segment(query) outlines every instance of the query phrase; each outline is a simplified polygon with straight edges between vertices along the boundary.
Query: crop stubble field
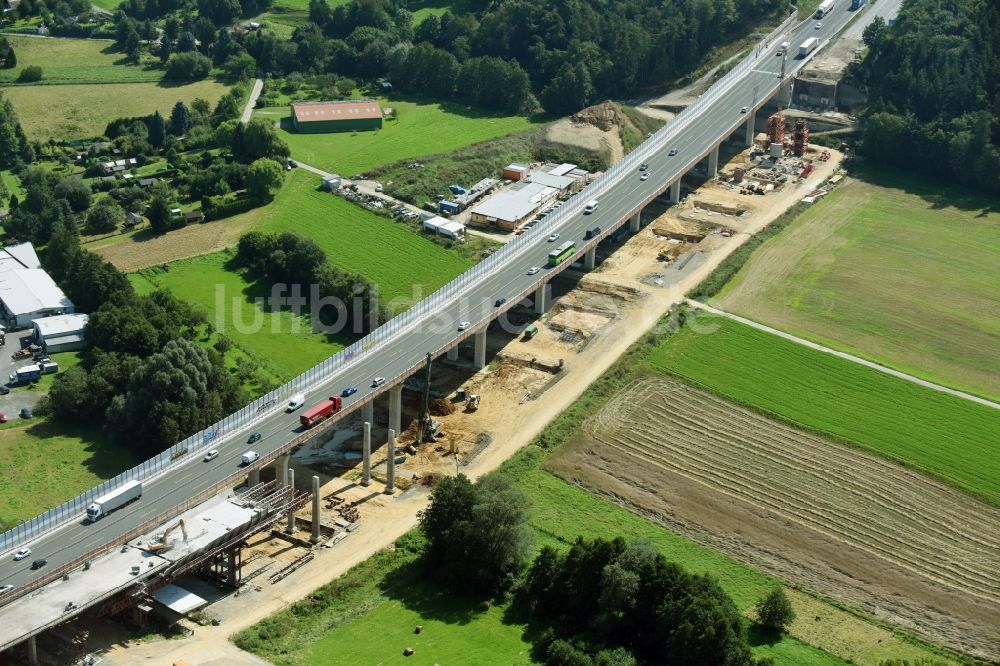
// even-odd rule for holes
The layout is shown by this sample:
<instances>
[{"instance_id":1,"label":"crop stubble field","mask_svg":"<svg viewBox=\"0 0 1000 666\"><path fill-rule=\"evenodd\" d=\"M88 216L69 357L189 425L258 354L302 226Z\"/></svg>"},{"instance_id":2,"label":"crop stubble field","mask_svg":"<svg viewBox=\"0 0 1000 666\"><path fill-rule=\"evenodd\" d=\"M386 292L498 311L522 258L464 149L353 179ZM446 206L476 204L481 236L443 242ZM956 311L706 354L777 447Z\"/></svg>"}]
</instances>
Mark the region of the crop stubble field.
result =
<instances>
[{"instance_id":1,"label":"crop stubble field","mask_svg":"<svg viewBox=\"0 0 1000 666\"><path fill-rule=\"evenodd\" d=\"M1000 277L1000 216L996 200L976 199L923 180L877 174L874 181L851 178L800 216L784 233L762 246L718 297L725 309L930 380L1000 400L1000 313L995 287Z\"/></svg>"},{"instance_id":2,"label":"crop stubble field","mask_svg":"<svg viewBox=\"0 0 1000 666\"><path fill-rule=\"evenodd\" d=\"M64 38L44 39L8 35L17 55L19 67L0 71L0 90L13 104L26 135L32 140L69 139L100 135L109 121L116 118L146 115L158 110L166 116L177 101L191 102L199 96L214 105L228 88L215 80L206 80L180 85L162 83L163 70L150 67L151 62L133 66L123 61L123 54L109 50L113 43L108 41ZM44 71L41 83L28 85L11 85L21 69L28 65L40 65Z\"/></svg>"},{"instance_id":3,"label":"crop stubble field","mask_svg":"<svg viewBox=\"0 0 1000 666\"><path fill-rule=\"evenodd\" d=\"M649 377L631 384L587 421L579 438L548 461L548 468L597 492L615 496L692 538L799 584L949 646L986 658L1000 654L1000 576L1000 510L897 464L777 421L671 378Z\"/></svg>"}]
</instances>

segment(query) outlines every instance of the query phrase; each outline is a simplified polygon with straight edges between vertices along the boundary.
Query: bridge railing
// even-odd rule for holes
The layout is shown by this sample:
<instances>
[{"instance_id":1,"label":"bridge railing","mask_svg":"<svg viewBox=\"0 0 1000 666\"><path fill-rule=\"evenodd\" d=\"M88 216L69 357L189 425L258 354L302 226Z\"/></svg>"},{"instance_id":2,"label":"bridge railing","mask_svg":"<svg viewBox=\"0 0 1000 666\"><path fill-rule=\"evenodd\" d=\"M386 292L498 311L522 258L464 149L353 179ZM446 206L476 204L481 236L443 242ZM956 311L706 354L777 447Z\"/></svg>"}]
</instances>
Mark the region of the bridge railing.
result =
<instances>
[{"instance_id":1,"label":"bridge railing","mask_svg":"<svg viewBox=\"0 0 1000 666\"><path fill-rule=\"evenodd\" d=\"M59 526L82 518L87 507L99 497L130 481L149 481L211 448L216 440L242 429L274 408L279 408L289 396L306 390L329 378L331 374L350 366L459 298L486 277L500 270L530 245L544 230L558 225L567 218L578 214L585 201L599 197L625 172L632 171L668 140L680 134L736 80L746 74L766 52L771 43L793 24L797 15L796 10L777 28L756 44L744 58L698 99L628 154L585 187L573 203L568 202L546 217L533 233L517 236L486 258L439 289L344 349L314 366L282 386L255 400L237 412L176 444L160 454L88 490L72 500L20 524L0 535L0 553L6 552ZM493 312L476 322L477 326L489 320Z\"/></svg>"}]
</instances>

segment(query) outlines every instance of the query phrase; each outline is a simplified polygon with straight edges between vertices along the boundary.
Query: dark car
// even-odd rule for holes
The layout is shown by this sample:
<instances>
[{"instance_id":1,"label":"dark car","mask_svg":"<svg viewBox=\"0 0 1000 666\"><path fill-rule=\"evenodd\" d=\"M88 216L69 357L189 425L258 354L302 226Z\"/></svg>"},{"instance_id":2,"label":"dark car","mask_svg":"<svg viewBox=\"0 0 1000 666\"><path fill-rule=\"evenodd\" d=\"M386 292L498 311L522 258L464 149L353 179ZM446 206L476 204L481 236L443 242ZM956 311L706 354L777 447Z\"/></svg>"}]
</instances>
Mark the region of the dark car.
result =
<instances>
[{"instance_id":1,"label":"dark car","mask_svg":"<svg viewBox=\"0 0 1000 666\"><path fill-rule=\"evenodd\" d=\"M495 302L495 307L499 307L503 305L508 300L504 297L500 297L502 298L498 298Z\"/></svg>"},{"instance_id":2,"label":"dark car","mask_svg":"<svg viewBox=\"0 0 1000 666\"><path fill-rule=\"evenodd\" d=\"M37 559L32 562L31 569L35 570L39 569L43 567L47 564L47 559Z\"/></svg>"},{"instance_id":3,"label":"dark car","mask_svg":"<svg viewBox=\"0 0 1000 666\"><path fill-rule=\"evenodd\" d=\"M31 419L33 415L31 409L25 407L20 410L20 417L23 419Z\"/></svg>"},{"instance_id":4,"label":"dark car","mask_svg":"<svg viewBox=\"0 0 1000 666\"><path fill-rule=\"evenodd\" d=\"M357 387L348 387L343 390L341 396L344 398L351 396L357 392Z\"/></svg>"},{"instance_id":5,"label":"dark car","mask_svg":"<svg viewBox=\"0 0 1000 666\"><path fill-rule=\"evenodd\" d=\"M6 385L0 384L0 395L6 395L10 393L10 390Z\"/></svg>"},{"instance_id":6,"label":"dark car","mask_svg":"<svg viewBox=\"0 0 1000 666\"><path fill-rule=\"evenodd\" d=\"M252 444L260 440L262 435L258 432L253 432L248 439L247 443Z\"/></svg>"},{"instance_id":7,"label":"dark car","mask_svg":"<svg viewBox=\"0 0 1000 666\"><path fill-rule=\"evenodd\" d=\"M646 163L642 163L639 168L640 171L646 171L648 168L648 164Z\"/></svg>"},{"instance_id":8,"label":"dark car","mask_svg":"<svg viewBox=\"0 0 1000 666\"><path fill-rule=\"evenodd\" d=\"M677 148L671 148L668 154L670 156L674 156L676 155L678 151Z\"/></svg>"}]
</instances>

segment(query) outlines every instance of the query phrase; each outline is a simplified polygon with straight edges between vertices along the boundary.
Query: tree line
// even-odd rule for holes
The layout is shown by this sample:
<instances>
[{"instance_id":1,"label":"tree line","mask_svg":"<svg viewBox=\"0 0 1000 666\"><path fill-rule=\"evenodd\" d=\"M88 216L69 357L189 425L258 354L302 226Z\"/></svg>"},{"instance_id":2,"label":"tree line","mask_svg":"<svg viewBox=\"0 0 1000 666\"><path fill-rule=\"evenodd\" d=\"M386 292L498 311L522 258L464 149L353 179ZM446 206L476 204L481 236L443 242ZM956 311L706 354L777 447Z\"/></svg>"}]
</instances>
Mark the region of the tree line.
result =
<instances>
[{"instance_id":1,"label":"tree line","mask_svg":"<svg viewBox=\"0 0 1000 666\"><path fill-rule=\"evenodd\" d=\"M494 473L473 484L464 475L443 478L432 491L429 506L420 514L420 529L427 541L421 560L428 574L461 595L505 597L512 600L512 610L528 621L537 655L548 666L625 666L645 664L752 666L771 662L752 658L745 622L731 599L711 576L689 574L647 542L579 538L566 550L545 546L532 558L534 534L527 523L531 500L508 478ZM784 591L777 587L757 603L757 623L764 628L781 632L795 617Z\"/></svg>"},{"instance_id":2,"label":"tree line","mask_svg":"<svg viewBox=\"0 0 1000 666\"><path fill-rule=\"evenodd\" d=\"M860 151L871 161L944 177L995 194L1000 192L1000 5L989 0L908 0L901 8L897 21L890 27L879 17L866 28L863 38L869 50L865 59L848 73L869 94Z\"/></svg>"},{"instance_id":3,"label":"tree line","mask_svg":"<svg viewBox=\"0 0 1000 666\"><path fill-rule=\"evenodd\" d=\"M271 284L301 285L301 297L307 299L309 305L317 308L329 299L335 299L334 303L316 313L320 320L312 322L315 330L321 323L328 327L358 335L366 334L389 319L392 314L387 307L380 303L378 286L362 276L333 266L327 259L325 252L313 241L292 232L271 233L251 231L240 238L234 260L236 266L246 269L250 275ZM318 292L311 293L314 286Z\"/></svg>"}]
</instances>

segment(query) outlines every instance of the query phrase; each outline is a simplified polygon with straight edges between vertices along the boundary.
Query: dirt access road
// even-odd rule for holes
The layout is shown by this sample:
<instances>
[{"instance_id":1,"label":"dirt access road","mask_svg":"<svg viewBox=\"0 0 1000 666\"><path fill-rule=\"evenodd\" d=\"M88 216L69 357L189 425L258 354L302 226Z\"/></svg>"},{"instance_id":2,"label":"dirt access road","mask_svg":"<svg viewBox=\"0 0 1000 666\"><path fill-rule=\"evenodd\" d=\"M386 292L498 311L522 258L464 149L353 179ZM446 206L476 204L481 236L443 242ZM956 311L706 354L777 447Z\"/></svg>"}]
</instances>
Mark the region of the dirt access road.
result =
<instances>
[{"instance_id":1,"label":"dirt access road","mask_svg":"<svg viewBox=\"0 0 1000 666\"><path fill-rule=\"evenodd\" d=\"M634 290L640 296L631 302L607 296L604 300L613 311L604 326L588 327L595 333L573 349L546 326L533 353L567 359L561 380L546 388L544 400L523 400L524 393L534 386L520 375L503 370L504 364L476 375L470 384L485 397L478 412L457 415L446 426L446 431L487 433L491 443L480 450L461 449L466 458L476 455L461 471L474 479L495 469L538 434L550 421L560 414L627 349L657 323L670 306L701 281L732 251L831 174L839 162L837 158L819 165L816 172L802 185L765 197L756 197L738 227L741 232L732 238L710 237L683 270L656 261L657 253L669 242L652 234L652 224L626 242L587 278L589 294ZM247 664L261 664L260 660L229 643L229 636L265 618L347 571L415 526L417 512L426 506L428 490L416 486L394 497L379 497L361 506L363 528L340 545L318 552L315 560L281 582L209 607L208 613L222 619L219 626L199 627L190 637L168 641L115 645L102 657L111 665L162 663L182 659L193 666ZM515 354L525 348L522 341L505 337L503 351ZM439 459L435 469L444 473L454 473L454 457ZM344 486L344 478L325 484L323 494L333 485ZM556 315L568 325L573 326L573 317ZM490 336L491 354L499 340ZM295 474L297 479L308 478L304 472ZM573 300L573 292L563 299Z\"/></svg>"},{"instance_id":2,"label":"dirt access road","mask_svg":"<svg viewBox=\"0 0 1000 666\"><path fill-rule=\"evenodd\" d=\"M897 464L763 416L669 377L642 379L618 395L587 422L584 436L558 452L547 464L552 471L599 494L614 498L673 530L776 575L953 648L988 660L1000 654L1000 510ZM813 625L812 618L800 618L799 625Z\"/></svg>"}]
</instances>

